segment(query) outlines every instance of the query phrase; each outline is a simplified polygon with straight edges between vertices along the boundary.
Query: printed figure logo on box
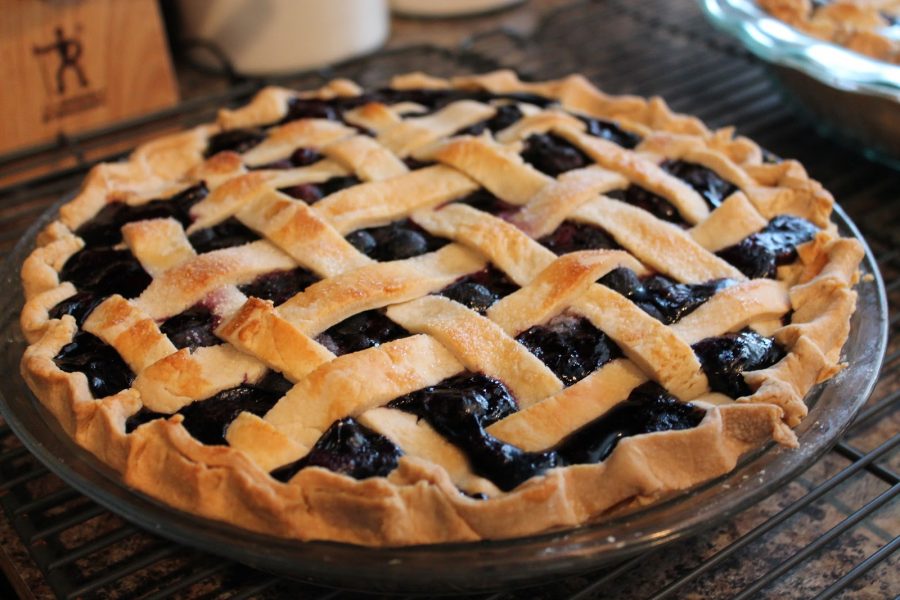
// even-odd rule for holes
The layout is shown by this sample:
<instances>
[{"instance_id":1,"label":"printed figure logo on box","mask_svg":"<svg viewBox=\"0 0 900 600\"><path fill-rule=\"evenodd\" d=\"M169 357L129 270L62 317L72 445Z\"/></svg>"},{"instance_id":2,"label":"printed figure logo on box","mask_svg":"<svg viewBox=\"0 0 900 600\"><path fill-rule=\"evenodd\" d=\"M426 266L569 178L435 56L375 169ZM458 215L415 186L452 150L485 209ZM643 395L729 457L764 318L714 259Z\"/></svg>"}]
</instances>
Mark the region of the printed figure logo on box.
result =
<instances>
[{"instance_id":1,"label":"printed figure logo on box","mask_svg":"<svg viewBox=\"0 0 900 600\"><path fill-rule=\"evenodd\" d=\"M83 45L80 36L82 28L78 23L71 35L67 35L61 25L54 28L54 40L46 44L37 44L33 46L33 53L39 63L45 88L50 99L43 112L43 118L45 122L93 109L103 105L105 97L105 89L90 89L90 82L82 63Z\"/></svg>"}]
</instances>

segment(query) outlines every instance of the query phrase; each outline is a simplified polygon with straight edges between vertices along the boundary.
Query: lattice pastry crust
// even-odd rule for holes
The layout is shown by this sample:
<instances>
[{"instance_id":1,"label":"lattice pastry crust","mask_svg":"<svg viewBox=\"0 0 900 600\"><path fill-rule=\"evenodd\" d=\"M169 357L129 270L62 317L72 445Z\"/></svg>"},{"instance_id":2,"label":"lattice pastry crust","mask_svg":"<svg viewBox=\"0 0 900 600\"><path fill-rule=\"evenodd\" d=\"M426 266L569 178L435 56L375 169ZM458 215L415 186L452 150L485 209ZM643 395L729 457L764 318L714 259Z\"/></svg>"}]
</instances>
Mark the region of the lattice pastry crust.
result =
<instances>
[{"instance_id":1,"label":"lattice pastry crust","mask_svg":"<svg viewBox=\"0 0 900 600\"><path fill-rule=\"evenodd\" d=\"M836 0L824 4L803 0L759 0L759 5L767 12L809 35L844 46L849 49L889 63L900 64L900 41L884 34L883 30L900 23L900 3L896 0Z\"/></svg>"},{"instance_id":2,"label":"lattice pastry crust","mask_svg":"<svg viewBox=\"0 0 900 600\"><path fill-rule=\"evenodd\" d=\"M861 244L838 236L830 218L832 197L794 161L765 162L759 146L727 129L711 132L695 118L672 113L662 100L605 96L579 75L544 83L523 83L511 71L445 80L414 73L394 79L394 89L456 89L505 94L537 94L559 102L544 108L520 101L523 118L493 135L451 135L496 114L497 102L462 99L421 117L416 105L367 103L345 113L344 122L305 118L274 127L252 150L203 156L209 139L219 131L275 123L285 116L293 98L353 97L362 92L354 83L339 80L309 94L268 87L243 109L221 111L217 122L143 145L126 162L96 166L79 194L42 233L22 272L27 301L20 322L30 344L21 371L32 389L75 440L121 473L126 483L179 509L277 536L382 545L504 538L582 524L624 508L653 501L730 471L742 454L770 440L796 445L792 428L807 413L803 398L812 386L836 374L854 303ZM603 462L552 468L505 492L477 472L465 454L415 415L385 406L389 401L466 371L483 373L505 383L520 409L486 428L489 435L529 452L543 451L613 408L644 382L655 381L677 398L707 411L697 427L625 436ZM95 400L84 373L61 371L54 359L79 331L73 316L50 317L51 309L77 290L58 273L85 242L74 232L112 201L136 205L171 196L202 179L211 193L193 207L187 230L175 219L153 219L125 224L122 241L153 280L135 299L112 295L95 308L81 327L113 347L136 376L130 388ZM305 455L334 421L349 416L393 441L405 453L388 475L358 479L317 467L303 468L285 484L268 473ZM227 430L228 445L204 445L184 429L182 414L150 421L126 434L126 421L142 409L169 414L271 371L281 373L295 386L263 416L241 412ZM580 315L618 344L624 354L568 387L515 337L564 313ZM690 345L749 326L778 340L787 355L773 366L743 375L753 394L735 400L713 391ZM736 281L673 325L664 324L597 280L620 266L693 284L726 277ZM821 229L773 279L751 279L714 253L739 242L782 213L803 217ZM344 240L347 233L408 217L430 234L452 240L442 249L404 260L377 263ZM350 316L378 308L412 335L338 357L316 336ZM482 314L434 293L490 264L519 287ZM551 177L525 163L518 154L528 136L549 131L576 147L595 164ZM203 300L222 318L215 334L228 343L178 351L158 324ZM622 250L587 250L558 256L536 241L567 220L598 226L613 235ZM246 296L237 288L259 276L301 265L322 280L281 304ZM738 189L713 211L692 187L659 167L664 159L688 161L713 171ZM188 235L234 217L263 239L197 255ZM605 194L632 183L667 199L690 227L682 228ZM353 174L362 182L327 196L312 206L279 192L278 188ZM578 114L604 119L642 138L634 151L588 133ZM516 210L505 220L455 200L483 187ZM316 148L323 158L311 166L288 169L251 169L283 158L299 147ZM410 171L409 159L435 164Z\"/></svg>"}]
</instances>

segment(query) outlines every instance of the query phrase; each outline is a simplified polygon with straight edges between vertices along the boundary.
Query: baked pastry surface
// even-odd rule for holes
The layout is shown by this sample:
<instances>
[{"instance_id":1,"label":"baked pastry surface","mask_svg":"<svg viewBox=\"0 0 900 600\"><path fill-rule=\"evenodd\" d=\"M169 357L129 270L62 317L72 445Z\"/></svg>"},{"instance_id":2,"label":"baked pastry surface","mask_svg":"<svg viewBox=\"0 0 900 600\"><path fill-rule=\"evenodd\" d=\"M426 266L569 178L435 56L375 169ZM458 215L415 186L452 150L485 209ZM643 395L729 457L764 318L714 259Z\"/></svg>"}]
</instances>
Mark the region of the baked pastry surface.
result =
<instances>
[{"instance_id":1,"label":"baked pastry surface","mask_svg":"<svg viewBox=\"0 0 900 600\"><path fill-rule=\"evenodd\" d=\"M849 49L885 62L900 64L900 39L884 34L888 28L900 26L900 3L896 0L836 0L824 2L814 2L810 0L759 0L759 4L765 11L809 35L844 46Z\"/></svg>"},{"instance_id":2,"label":"baked pastry surface","mask_svg":"<svg viewBox=\"0 0 900 600\"><path fill-rule=\"evenodd\" d=\"M504 538L582 524L728 473L742 454L771 440L796 445L792 428L807 414L803 398L812 386L836 374L853 309L861 244L839 236L830 218L833 198L794 161L777 159L728 129L711 132L695 118L672 113L662 100L606 96L580 76L525 84L509 71L447 80L417 74L397 77L387 89L368 92L343 79L309 94L268 87L243 109L221 111L218 121L138 147L127 162L96 166L79 194L42 233L22 272L27 301L20 322L29 343L21 369L30 387L78 443L121 472L125 483L184 510L272 535L382 545Z\"/></svg>"}]
</instances>

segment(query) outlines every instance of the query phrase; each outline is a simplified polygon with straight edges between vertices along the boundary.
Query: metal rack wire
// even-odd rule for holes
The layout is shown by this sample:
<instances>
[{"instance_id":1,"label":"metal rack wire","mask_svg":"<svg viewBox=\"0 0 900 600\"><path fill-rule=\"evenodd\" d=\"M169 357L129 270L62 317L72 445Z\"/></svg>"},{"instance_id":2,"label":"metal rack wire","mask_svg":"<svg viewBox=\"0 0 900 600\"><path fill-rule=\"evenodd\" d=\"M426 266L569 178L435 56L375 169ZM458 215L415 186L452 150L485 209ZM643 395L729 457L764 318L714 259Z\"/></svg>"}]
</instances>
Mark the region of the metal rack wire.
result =
<instances>
[{"instance_id":1,"label":"metal rack wire","mask_svg":"<svg viewBox=\"0 0 900 600\"><path fill-rule=\"evenodd\" d=\"M892 597L900 591L897 569L900 444L900 191L900 175L867 161L819 137L782 99L762 66L709 28L692 5L658 0L580 2L552 14L529 39L497 31L474 39L457 52L423 47L383 54L284 82L302 88L312 87L332 76L344 76L377 85L393 73L418 69L440 74L481 71L506 64L533 78L548 78L580 70L610 93L662 94L676 110L696 114L714 126L731 124L778 155L800 158L812 174L831 190L860 226L877 257L890 295L892 339L876 391L850 430L832 451L782 490L709 533L659 549L605 569L522 591L478 596L494 600L518 598L777 598ZM0 507L52 593L61 598L341 598L372 597L287 581L167 542L132 526L67 487L25 451L6 427L0 424ZM210 119L218 106L244 103L263 82L248 81L217 95L194 99L170 110L83 136L72 137L0 159L0 178L18 180L0 189L0 252L6 253L31 220L64 193L74 189L94 161L114 159L125 151L98 151L118 141L129 146L144 136ZM32 178L30 171L50 163L59 166L49 173Z\"/></svg>"}]
</instances>

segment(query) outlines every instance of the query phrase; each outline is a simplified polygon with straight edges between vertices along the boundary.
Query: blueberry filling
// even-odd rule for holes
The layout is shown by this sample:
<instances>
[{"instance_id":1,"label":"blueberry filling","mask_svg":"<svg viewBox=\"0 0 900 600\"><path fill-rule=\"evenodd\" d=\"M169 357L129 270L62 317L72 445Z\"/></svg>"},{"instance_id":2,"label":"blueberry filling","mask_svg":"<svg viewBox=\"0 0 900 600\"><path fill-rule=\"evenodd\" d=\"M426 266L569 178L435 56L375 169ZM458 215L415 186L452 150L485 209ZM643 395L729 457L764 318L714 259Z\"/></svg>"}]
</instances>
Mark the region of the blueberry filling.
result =
<instances>
[{"instance_id":1,"label":"blueberry filling","mask_svg":"<svg viewBox=\"0 0 900 600\"><path fill-rule=\"evenodd\" d=\"M250 283L239 286L239 290L246 295L272 301L276 305L281 304L319 280L315 274L305 269L299 267L292 270L268 273L258 277Z\"/></svg>"},{"instance_id":2,"label":"blueberry filling","mask_svg":"<svg viewBox=\"0 0 900 600\"><path fill-rule=\"evenodd\" d=\"M407 259L440 249L448 243L446 239L437 237L432 235L409 219L397 220L385 226L358 230L351 233L346 237L347 241L362 253L378 261L387 261Z\"/></svg>"},{"instance_id":3,"label":"blueberry filling","mask_svg":"<svg viewBox=\"0 0 900 600\"><path fill-rule=\"evenodd\" d=\"M204 156L208 158L223 151L231 151L239 153L243 153L259 144L265 139L266 135L263 130L254 128L241 128L221 132L210 137L208 143Z\"/></svg>"},{"instance_id":4,"label":"blueberry filling","mask_svg":"<svg viewBox=\"0 0 900 600\"><path fill-rule=\"evenodd\" d=\"M329 179L324 182L316 184L311 183L299 184L278 190L294 198L302 200L308 204L312 205L329 195L341 190L351 187L360 183L360 180L354 176L340 176Z\"/></svg>"},{"instance_id":5,"label":"blueberry filling","mask_svg":"<svg viewBox=\"0 0 900 600\"><path fill-rule=\"evenodd\" d=\"M454 203L458 203L465 204L484 212L491 214L500 218L507 218L515 212L519 210L519 207L508 203L502 200L494 195L486 189L482 188L464 197L454 201Z\"/></svg>"},{"instance_id":6,"label":"blueberry filling","mask_svg":"<svg viewBox=\"0 0 900 600\"><path fill-rule=\"evenodd\" d=\"M603 120L583 116L578 118L587 126L586 132L590 135L604 139L612 142L627 149L634 149L641 141L641 137L634 133L622 129L615 123Z\"/></svg>"},{"instance_id":7,"label":"blueberry filling","mask_svg":"<svg viewBox=\"0 0 900 600\"><path fill-rule=\"evenodd\" d=\"M407 157L403 159L404 164L411 170L417 170L435 164L434 162L428 161L421 161L412 157Z\"/></svg>"},{"instance_id":8,"label":"blueberry filling","mask_svg":"<svg viewBox=\"0 0 900 600\"><path fill-rule=\"evenodd\" d=\"M392 321L381 312L377 310L370 310L355 315L329 328L317 337L317 341L337 355L341 355L359 351L411 335L408 331Z\"/></svg>"},{"instance_id":9,"label":"blueberry filling","mask_svg":"<svg viewBox=\"0 0 900 600\"><path fill-rule=\"evenodd\" d=\"M604 333L583 317L560 315L546 324L532 327L515 338L551 369L566 386L574 384L592 373L609 361L622 355L617 345Z\"/></svg>"},{"instance_id":10,"label":"blueberry filling","mask_svg":"<svg viewBox=\"0 0 900 600\"><path fill-rule=\"evenodd\" d=\"M684 181L699 193L713 209L717 207L729 196L737 190L734 185L726 181L713 171L700 165L678 160L666 160L660 166L666 171Z\"/></svg>"},{"instance_id":11,"label":"blueberry filling","mask_svg":"<svg viewBox=\"0 0 900 600\"><path fill-rule=\"evenodd\" d=\"M688 223L683 219L673 204L666 199L639 186L633 184L624 190L616 190L606 193L608 197L619 200L642 209L663 220L687 227Z\"/></svg>"},{"instance_id":12,"label":"blueberry filling","mask_svg":"<svg viewBox=\"0 0 900 600\"><path fill-rule=\"evenodd\" d=\"M90 292L79 292L62 301L49 310L49 318L60 319L65 315L70 315L74 318L77 325L81 327L86 319L90 314L105 298L104 296L95 294Z\"/></svg>"},{"instance_id":13,"label":"blueberry filling","mask_svg":"<svg viewBox=\"0 0 900 600\"><path fill-rule=\"evenodd\" d=\"M496 107L496 112L493 117L457 131L454 135L469 135L478 136L486 130L496 133L512 125L524 116L520 109L515 104L507 104Z\"/></svg>"},{"instance_id":14,"label":"blueberry filling","mask_svg":"<svg viewBox=\"0 0 900 600\"><path fill-rule=\"evenodd\" d=\"M749 329L702 340L692 346L708 379L712 390L736 398L753 393L743 379L743 372L763 369L775 364L785 356L785 352L773 339L764 337Z\"/></svg>"},{"instance_id":15,"label":"blueberry filling","mask_svg":"<svg viewBox=\"0 0 900 600\"><path fill-rule=\"evenodd\" d=\"M288 169L308 166L322 160L323 156L312 148L300 147L293 151L289 157L274 162L261 165L252 168L256 170Z\"/></svg>"},{"instance_id":16,"label":"blueberry filling","mask_svg":"<svg viewBox=\"0 0 900 600\"><path fill-rule=\"evenodd\" d=\"M72 315L80 326L96 306L109 296L119 294L126 298L133 298L139 295L150 283L152 279L128 249L116 250L109 248L83 248L68 259L59 273L60 281L70 281L79 292L60 302L49 311L51 318L60 318L66 314Z\"/></svg>"},{"instance_id":17,"label":"blueberry filling","mask_svg":"<svg viewBox=\"0 0 900 600\"><path fill-rule=\"evenodd\" d=\"M172 217L186 227L191 223L189 212L191 207L208 195L208 190L202 182L167 199L161 200L153 200L144 204L131 206L122 202L109 203L90 220L78 228L74 233L83 238L87 247L114 245L122 241L121 227L127 223L147 219Z\"/></svg>"},{"instance_id":18,"label":"blueberry filling","mask_svg":"<svg viewBox=\"0 0 900 600\"><path fill-rule=\"evenodd\" d=\"M308 454L299 460L275 470L270 474L277 480L286 482L303 468L317 466L358 479L385 476L397 467L402 451L387 438L365 427L350 417L335 422L320 438Z\"/></svg>"},{"instance_id":19,"label":"blueberry filling","mask_svg":"<svg viewBox=\"0 0 900 600\"><path fill-rule=\"evenodd\" d=\"M63 372L80 372L86 375L90 391L95 398L107 397L130 387L134 379L134 374L115 349L90 333L78 332L72 341L64 346L54 358L54 362Z\"/></svg>"},{"instance_id":20,"label":"blueberry filling","mask_svg":"<svg viewBox=\"0 0 900 600\"><path fill-rule=\"evenodd\" d=\"M812 239L819 230L816 226L802 218L786 215L775 216L763 230L746 238L737 244L719 251L717 255L733 265L750 278L775 277L777 266L792 262L797 257L796 246Z\"/></svg>"},{"instance_id":21,"label":"blueberry filling","mask_svg":"<svg viewBox=\"0 0 900 600\"><path fill-rule=\"evenodd\" d=\"M438 292L438 294L460 303L483 315L497 300L510 294L518 289L517 285L507 278L503 272L490 265L487 268L464 277Z\"/></svg>"},{"instance_id":22,"label":"blueberry filling","mask_svg":"<svg viewBox=\"0 0 900 600\"><path fill-rule=\"evenodd\" d=\"M341 120L343 109L339 98L328 101L326 100L306 98L291 98L288 103L288 109L281 123L284 123L300 119L320 119L336 121Z\"/></svg>"},{"instance_id":23,"label":"blueberry filling","mask_svg":"<svg viewBox=\"0 0 900 600\"><path fill-rule=\"evenodd\" d=\"M618 404L603 415L567 436L555 448L561 462L568 464L596 463L605 460L622 438L653 432L689 429L698 425L705 415L704 411L688 403L682 403L668 393L656 383L648 382L634 389L626 401Z\"/></svg>"},{"instance_id":24,"label":"blueberry filling","mask_svg":"<svg viewBox=\"0 0 900 600\"><path fill-rule=\"evenodd\" d=\"M264 378L255 384L244 384L221 392L207 399L193 402L177 412L184 417L183 426L197 440L208 445L226 445L225 434L228 427L241 412L248 412L261 417L272 408L278 400L290 390L292 384L277 372L269 372ZM144 409L140 411L126 420L126 432L130 433L140 425L154 420L171 416Z\"/></svg>"},{"instance_id":25,"label":"blueberry filling","mask_svg":"<svg viewBox=\"0 0 900 600\"><path fill-rule=\"evenodd\" d=\"M469 458L474 472L492 481L503 490L510 490L535 475L556 466L556 457L551 453L530 453L496 439L485 431L485 427L517 410L517 404L503 384L484 375L467 373L443 381L438 384L395 399L387 406L411 413L429 423L436 431L462 450Z\"/></svg>"},{"instance_id":26,"label":"blueberry filling","mask_svg":"<svg viewBox=\"0 0 900 600\"><path fill-rule=\"evenodd\" d=\"M563 139L553 134L534 134L525 140L524 149L521 154L524 161L530 164L540 171L550 176L555 177L562 173L575 169L581 168L594 163L582 151Z\"/></svg>"},{"instance_id":27,"label":"blueberry filling","mask_svg":"<svg viewBox=\"0 0 900 600\"><path fill-rule=\"evenodd\" d=\"M713 280L700 284L686 284L678 283L661 275L654 275L641 280L632 270L625 268L617 268L601 278L598 282L625 296L653 317L668 325L676 322L705 302L719 291L734 284L734 280L724 279Z\"/></svg>"},{"instance_id":28,"label":"blueberry filling","mask_svg":"<svg viewBox=\"0 0 900 600\"><path fill-rule=\"evenodd\" d=\"M537 241L558 255L581 250L616 249L621 248L615 240L601 228L587 224L565 221L552 233L542 237Z\"/></svg>"},{"instance_id":29,"label":"blueberry filling","mask_svg":"<svg viewBox=\"0 0 900 600\"><path fill-rule=\"evenodd\" d=\"M178 349L187 348L193 349L200 347L219 345L223 342L214 335L213 331L220 321L219 317L210 311L208 307L202 304L197 304L182 312L169 318L160 325L160 331L165 334Z\"/></svg>"},{"instance_id":30,"label":"blueberry filling","mask_svg":"<svg viewBox=\"0 0 900 600\"><path fill-rule=\"evenodd\" d=\"M230 217L221 223L195 232L189 236L189 242L197 252L201 254L230 247L243 245L261 239L258 235L234 217Z\"/></svg>"}]
</instances>

